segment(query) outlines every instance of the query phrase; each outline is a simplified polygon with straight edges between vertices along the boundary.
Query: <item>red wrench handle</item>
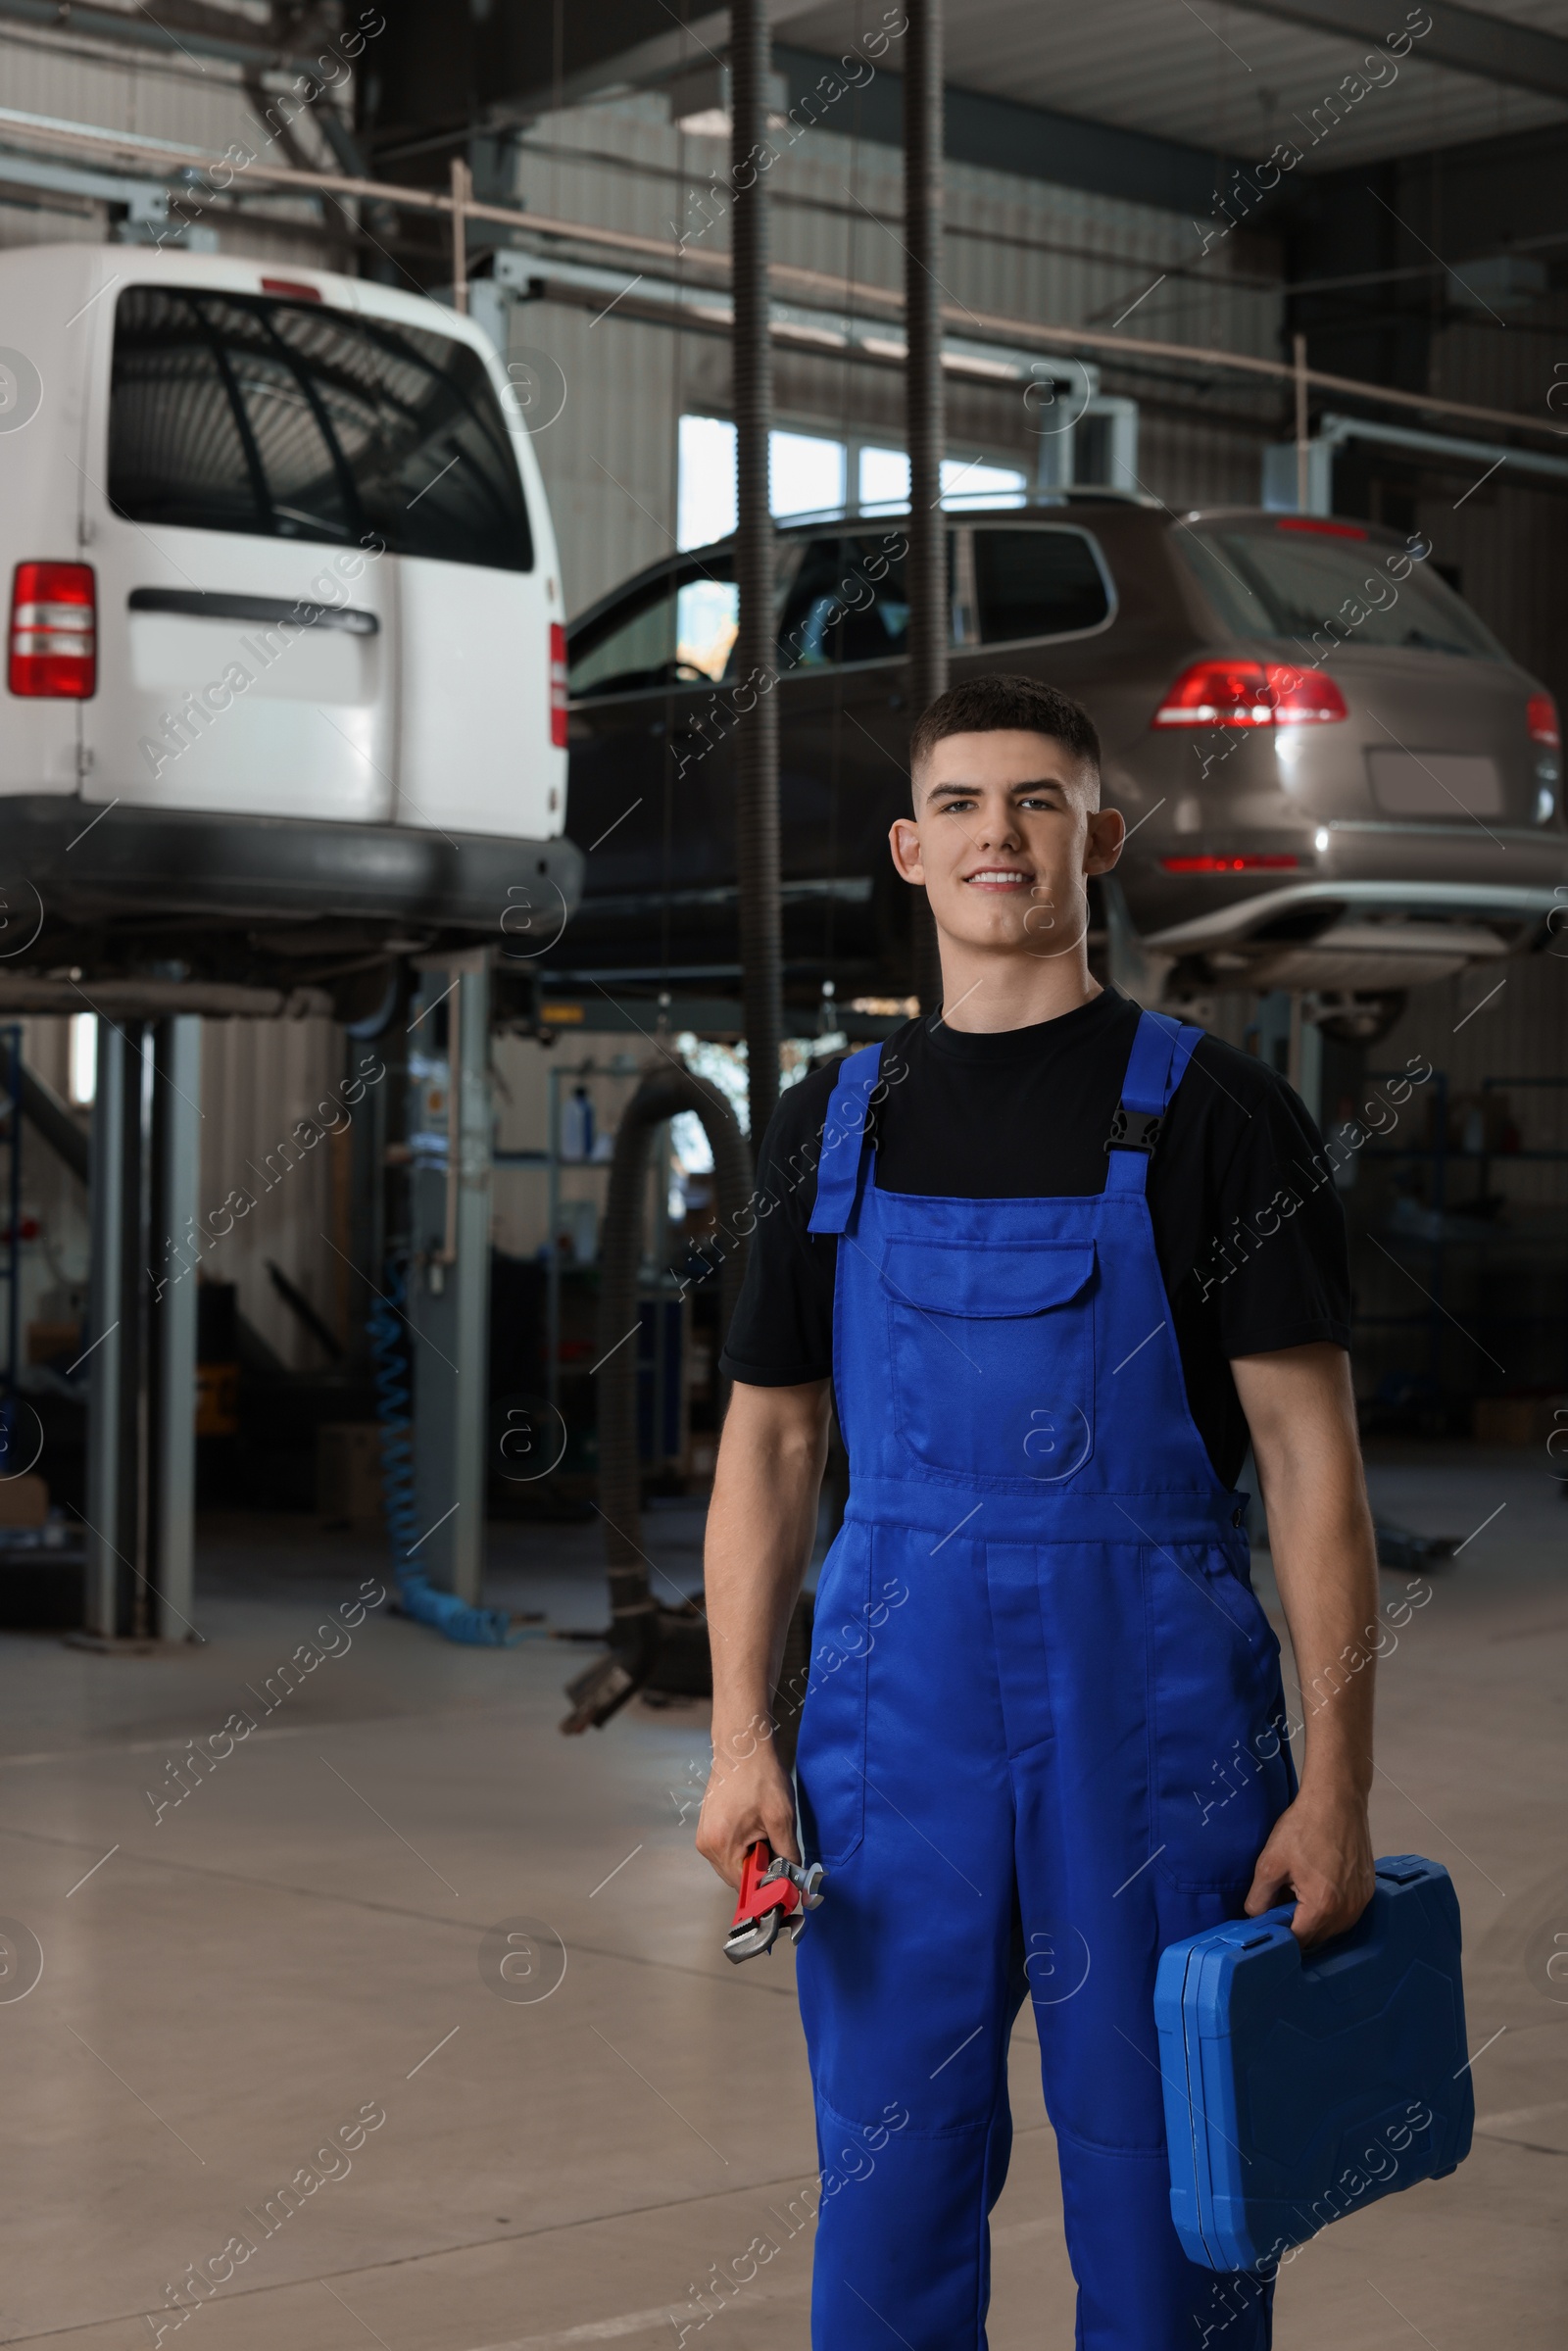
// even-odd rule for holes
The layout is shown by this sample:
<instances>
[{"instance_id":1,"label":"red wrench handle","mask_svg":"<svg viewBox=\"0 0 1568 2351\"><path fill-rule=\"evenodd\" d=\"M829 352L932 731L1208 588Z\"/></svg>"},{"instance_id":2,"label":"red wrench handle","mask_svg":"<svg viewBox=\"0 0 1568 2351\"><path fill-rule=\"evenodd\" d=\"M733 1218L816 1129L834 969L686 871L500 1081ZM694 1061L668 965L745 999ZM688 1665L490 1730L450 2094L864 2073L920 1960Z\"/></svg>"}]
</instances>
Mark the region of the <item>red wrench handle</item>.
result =
<instances>
[{"instance_id":1,"label":"red wrench handle","mask_svg":"<svg viewBox=\"0 0 1568 2351\"><path fill-rule=\"evenodd\" d=\"M798 1889L788 1879L781 1877L762 1884L762 1877L775 1858L767 1839L760 1839L748 1847L732 1928L761 1917L771 1910L778 1909L789 1915L800 1907L802 1897Z\"/></svg>"}]
</instances>

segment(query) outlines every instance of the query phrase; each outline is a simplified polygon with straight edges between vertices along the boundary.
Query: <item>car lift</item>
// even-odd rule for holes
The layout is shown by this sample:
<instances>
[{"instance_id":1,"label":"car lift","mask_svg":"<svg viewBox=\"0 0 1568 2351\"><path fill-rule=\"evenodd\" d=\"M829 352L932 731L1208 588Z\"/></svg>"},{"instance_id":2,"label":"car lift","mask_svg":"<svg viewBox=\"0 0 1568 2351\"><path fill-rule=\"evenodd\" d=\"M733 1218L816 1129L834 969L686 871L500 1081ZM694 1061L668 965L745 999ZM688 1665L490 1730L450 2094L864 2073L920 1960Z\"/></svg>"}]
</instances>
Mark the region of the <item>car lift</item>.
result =
<instances>
[{"instance_id":1,"label":"car lift","mask_svg":"<svg viewBox=\"0 0 1568 2351\"><path fill-rule=\"evenodd\" d=\"M197 1265L201 1252L202 1017L196 1012L97 1019L97 1074L89 1157L91 1275L84 1353L88 1361L85 1625L81 1642L110 1649L198 1639L193 1587ZM491 1186L488 950L477 947L420 960L408 1028L408 1173L412 1249L406 1312L417 1407L413 1425L414 1505L419 1527L417 1564L430 1584L476 1607L482 1599ZM402 1075L403 1053L388 1055L389 1079Z\"/></svg>"}]
</instances>

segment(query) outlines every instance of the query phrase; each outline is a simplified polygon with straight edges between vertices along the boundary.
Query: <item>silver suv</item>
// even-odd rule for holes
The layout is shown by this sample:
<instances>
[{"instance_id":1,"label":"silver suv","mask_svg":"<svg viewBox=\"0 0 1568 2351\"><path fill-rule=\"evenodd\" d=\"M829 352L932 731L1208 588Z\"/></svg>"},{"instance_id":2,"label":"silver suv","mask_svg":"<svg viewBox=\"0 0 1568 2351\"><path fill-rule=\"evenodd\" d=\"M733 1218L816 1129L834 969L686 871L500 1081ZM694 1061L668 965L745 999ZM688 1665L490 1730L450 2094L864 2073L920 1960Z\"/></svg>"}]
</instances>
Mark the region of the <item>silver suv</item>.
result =
<instances>
[{"instance_id":1,"label":"silver suv","mask_svg":"<svg viewBox=\"0 0 1568 2351\"><path fill-rule=\"evenodd\" d=\"M1098 915L1136 993L1172 1004L1222 986L1309 990L1315 1015L1348 1034L1374 1035L1394 1018L1405 989L1541 943L1568 873L1556 706L1437 573L1428 540L1351 521L1224 509L1174 515L1151 502L1093 492L955 517L949 534L954 680L994 668L1041 676L1086 703L1103 738L1105 802L1126 813L1131 838ZM665 560L585 612L569 632L569 830L589 852L582 905L553 958L561 976L722 983L738 970L731 746L758 684L735 674L732 563L729 543ZM886 828L907 803L905 547L900 515L786 528L779 533L777 667L760 688L778 693L787 988L803 1004L830 978L840 994L904 993L909 895L890 869Z\"/></svg>"}]
</instances>

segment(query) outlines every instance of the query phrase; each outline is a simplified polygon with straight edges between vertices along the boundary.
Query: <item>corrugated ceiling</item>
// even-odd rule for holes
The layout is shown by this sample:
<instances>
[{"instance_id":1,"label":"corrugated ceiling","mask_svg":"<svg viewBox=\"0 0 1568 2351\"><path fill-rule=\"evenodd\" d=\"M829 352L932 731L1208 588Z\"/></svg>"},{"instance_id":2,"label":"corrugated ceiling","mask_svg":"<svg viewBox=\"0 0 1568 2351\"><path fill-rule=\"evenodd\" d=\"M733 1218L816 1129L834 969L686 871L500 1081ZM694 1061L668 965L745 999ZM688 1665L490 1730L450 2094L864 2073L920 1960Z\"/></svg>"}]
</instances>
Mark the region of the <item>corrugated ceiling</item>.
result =
<instances>
[{"instance_id":1,"label":"corrugated ceiling","mask_svg":"<svg viewBox=\"0 0 1568 2351\"><path fill-rule=\"evenodd\" d=\"M951 84L1233 155L1263 159L1280 140L1294 140L1306 171L1332 171L1375 160L1568 121L1568 107L1423 61L1419 39L1405 59L1388 63L1397 77L1368 91L1336 122L1320 109L1378 42L1316 32L1215 0L1091 0L1087 6L1039 5L1039 0L951 0L947 20L947 78ZM794 46L836 52L883 23L883 8L866 0L830 0L830 4L790 14L774 34ZM1471 7L1568 38L1568 0L1468 0ZM1407 20L1401 0L1366 12L1393 29ZM898 41L886 51L886 64L897 71Z\"/></svg>"}]
</instances>

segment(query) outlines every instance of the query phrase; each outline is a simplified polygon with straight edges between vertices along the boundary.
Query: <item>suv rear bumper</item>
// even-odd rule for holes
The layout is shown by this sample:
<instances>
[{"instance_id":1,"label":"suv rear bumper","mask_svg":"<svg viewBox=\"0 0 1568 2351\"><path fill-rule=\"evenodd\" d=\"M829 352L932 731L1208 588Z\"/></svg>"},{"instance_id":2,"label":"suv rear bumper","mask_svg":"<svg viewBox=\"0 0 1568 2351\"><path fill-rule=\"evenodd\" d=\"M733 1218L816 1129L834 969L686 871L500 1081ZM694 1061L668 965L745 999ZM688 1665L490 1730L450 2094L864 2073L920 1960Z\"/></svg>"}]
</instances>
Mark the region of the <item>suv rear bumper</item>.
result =
<instances>
[{"instance_id":1,"label":"suv rear bumper","mask_svg":"<svg viewBox=\"0 0 1568 2351\"><path fill-rule=\"evenodd\" d=\"M1568 884L1568 839L1561 830L1377 823L1336 819L1325 822L1326 850L1302 850L1292 833L1204 835L1202 846L1225 856L1278 848L1298 853L1297 870L1122 877L1147 945L1177 954L1240 943L1286 920L1303 936L1316 909L1326 925L1339 914L1492 922L1508 932L1528 930L1565 903L1561 893Z\"/></svg>"},{"instance_id":2,"label":"suv rear bumper","mask_svg":"<svg viewBox=\"0 0 1568 2351\"><path fill-rule=\"evenodd\" d=\"M582 852L568 839L524 840L442 833L397 826L249 816L107 804L100 811L79 799L34 794L0 797L0 889L13 934L26 928L30 887L49 921L100 922L118 915L226 915L245 922L334 917L484 932L521 933L530 912L540 935L564 922L579 902L584 862Z\"/></svg>"}]
</instances>

